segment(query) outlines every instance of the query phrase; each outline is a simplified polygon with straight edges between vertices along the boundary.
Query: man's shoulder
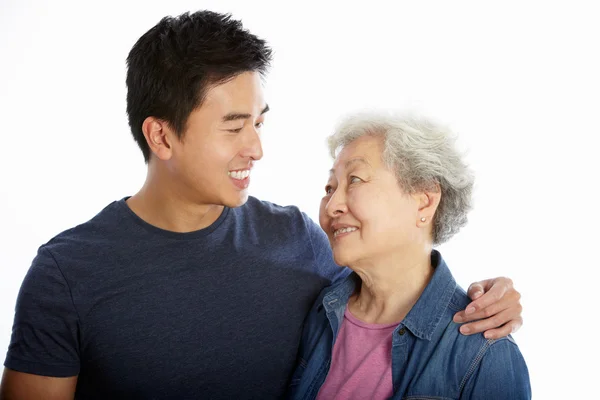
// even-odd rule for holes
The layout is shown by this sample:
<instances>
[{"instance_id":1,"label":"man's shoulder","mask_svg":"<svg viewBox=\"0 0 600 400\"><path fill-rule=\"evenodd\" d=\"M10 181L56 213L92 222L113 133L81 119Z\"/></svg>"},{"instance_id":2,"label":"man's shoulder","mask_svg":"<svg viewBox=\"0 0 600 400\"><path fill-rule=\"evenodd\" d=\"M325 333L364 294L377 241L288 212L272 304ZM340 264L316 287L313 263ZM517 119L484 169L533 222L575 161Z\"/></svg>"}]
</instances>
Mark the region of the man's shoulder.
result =
<instances>
[{"instance_id":1,"label":"man's shoulder","mask_svg":"<svg viewBox=\"0 0 600 400\"><path fill-rule=\"evenodd\" d=\"M123 219L120 215L121 201L114 201L105 207L90 219L82 223L61 232L40 247L48 251L53 254L62 254L76 251L80 252L88 250L92 251L106 243L121 239L117 237L123 233L118 226L122 227Z\"/></svg>"},{"instance_id":2,"label":"man's shoulder","mask_svg":"<svg viewBox=\"0 0 600 400\"><path fill-rule=\"evenodd\" d=\"M242 219L246 222L253 225L259 225L266 228L271 228L271 230L286 230L293 234L299 230L305 231L315 224L310 218L295 205L282 206L275 203L255 198L250 196L246 204L240 207L233 209L236 217Z\"/></svg>"},{"instance_id":3,"label":"man's shoulder","mask_svg":"<svg viewBox=\"0 0 600 400\"><path fill-rule=\"evenodd\" d=\"M249 196L248 200L244 206L240 207L240 209L247 213L256 213L263 216L270 215L276 218L302 217L304 214L297 206L291 205L283 206L270 201L262 200L252 196Z\"/></svg>"}]
</instances>

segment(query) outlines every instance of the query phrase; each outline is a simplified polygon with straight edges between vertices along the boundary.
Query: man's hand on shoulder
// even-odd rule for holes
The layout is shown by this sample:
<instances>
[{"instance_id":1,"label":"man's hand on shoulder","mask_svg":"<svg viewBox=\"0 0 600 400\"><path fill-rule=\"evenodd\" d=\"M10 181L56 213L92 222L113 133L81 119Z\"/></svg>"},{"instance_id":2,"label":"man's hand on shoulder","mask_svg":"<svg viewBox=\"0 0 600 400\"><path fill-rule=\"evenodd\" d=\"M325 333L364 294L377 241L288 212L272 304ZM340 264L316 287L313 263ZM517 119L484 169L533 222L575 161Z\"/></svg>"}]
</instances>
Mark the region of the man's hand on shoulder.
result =
<instances>
[{"instance_id":1,"label":"man's hand on shoulder","mask_svg":"<svg viewBox=\"0 0 600 400\"><path fill-rule=\"evenodd\" d=\"M522 315L522 306L520 302L521 294L514 289L512 279L501 277L474 283L469 287L468 294L472 301L465 310L455 314L454 322L466 324L460 327L460 333L467 335L484 332L484 336L488 339L499 339L517 331L523 323Z\"/></svg>"}]
</instances>

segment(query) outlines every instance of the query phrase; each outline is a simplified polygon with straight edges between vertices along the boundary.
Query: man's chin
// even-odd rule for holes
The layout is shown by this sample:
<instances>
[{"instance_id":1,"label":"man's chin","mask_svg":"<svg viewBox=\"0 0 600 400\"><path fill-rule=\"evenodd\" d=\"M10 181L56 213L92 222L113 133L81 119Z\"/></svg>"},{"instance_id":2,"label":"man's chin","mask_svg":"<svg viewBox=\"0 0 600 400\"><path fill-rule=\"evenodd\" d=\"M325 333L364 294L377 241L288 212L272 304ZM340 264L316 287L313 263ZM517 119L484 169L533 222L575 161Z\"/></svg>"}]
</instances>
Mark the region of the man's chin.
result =
<instances>
[{"instance_id":1,"label":"man's chin","mask_svg":"<svg viewBox=\"0 0 600 400\"><path fill-rule=\"evenodd\" d=\"M247 189L243 191L238 193L237 195L227 199L224 201L224 205L230 208L236 208L244 205L248 200L249 195L248 194Z\"/></svg>"}]
</instances>

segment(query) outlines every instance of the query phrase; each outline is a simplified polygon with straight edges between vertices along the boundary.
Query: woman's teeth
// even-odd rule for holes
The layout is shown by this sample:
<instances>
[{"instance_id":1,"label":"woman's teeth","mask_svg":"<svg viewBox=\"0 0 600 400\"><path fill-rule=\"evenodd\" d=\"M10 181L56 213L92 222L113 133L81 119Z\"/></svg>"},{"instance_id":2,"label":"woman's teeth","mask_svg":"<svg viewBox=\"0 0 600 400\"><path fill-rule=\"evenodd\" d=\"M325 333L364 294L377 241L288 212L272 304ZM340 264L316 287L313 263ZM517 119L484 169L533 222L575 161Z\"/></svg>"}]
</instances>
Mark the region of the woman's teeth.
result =
<instances>
[{"instance_id":1,"label":"woman's teeth","mask_svg":"<svg viewBox=\"0 0 600 400\"><path fill-rule=\"evenodd\" d=\"M339 229L334 232L334 237L339 236L337 235L342 234L344 233L356 231L359 228L353 227L346 227L348 228L343 228Z\"/></svg>"}]
</instances>

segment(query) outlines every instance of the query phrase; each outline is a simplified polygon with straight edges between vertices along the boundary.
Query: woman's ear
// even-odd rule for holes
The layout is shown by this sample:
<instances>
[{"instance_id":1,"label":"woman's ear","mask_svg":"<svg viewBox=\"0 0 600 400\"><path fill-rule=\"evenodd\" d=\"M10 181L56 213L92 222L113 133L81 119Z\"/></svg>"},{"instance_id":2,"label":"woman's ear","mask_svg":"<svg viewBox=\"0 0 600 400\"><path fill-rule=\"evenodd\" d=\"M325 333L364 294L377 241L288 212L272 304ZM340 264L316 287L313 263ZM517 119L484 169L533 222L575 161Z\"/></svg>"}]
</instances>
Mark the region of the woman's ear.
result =
<instances>
[{"instance_id":1,"label":"woman's ear","mask_svg":"<svg viewBox=\"0 0 600 400\"><path fill-rule=\"evenodd\" d=\"M418 203L418 214L417 225L422 226L428 224L432 221L441 199L441 189L438 183L437 183L429 188L414 195Z\"/></svg>"}]
</instances>

